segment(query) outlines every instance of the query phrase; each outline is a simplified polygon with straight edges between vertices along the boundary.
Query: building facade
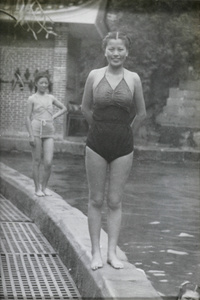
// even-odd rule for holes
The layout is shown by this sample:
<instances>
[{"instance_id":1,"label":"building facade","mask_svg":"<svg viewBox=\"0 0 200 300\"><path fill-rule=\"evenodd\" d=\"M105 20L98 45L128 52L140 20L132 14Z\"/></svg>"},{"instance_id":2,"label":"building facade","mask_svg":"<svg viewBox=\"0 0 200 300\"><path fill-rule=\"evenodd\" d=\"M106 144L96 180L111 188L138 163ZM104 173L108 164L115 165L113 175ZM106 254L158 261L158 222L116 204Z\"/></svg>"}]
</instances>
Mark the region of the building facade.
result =
<instances>
[{"instance_id":1,"label":"building facade","mask_svg":"<svg viewBox=\"0 0 200 300\"><path fill-rule=\"evenodd\" d=\"M50 35L47 39L44 32L37 35L37 41L34 37L31 32L28 32L20 26L15 26L15 22L5 14L1 14L0 25L0 37L1 41L0 50L0 63L1 67L0 74L0 137L23 138L27 136L27 132L25 124L26 116L27 98L34 93L34 76L37 71L45 71L49 72L51 83L51 87L50 91L55 97L66 105L70 109L80 105L79 84L79 74L81 41L83 37L88 39L99 38L105 34L106 30L106 26L104 23L105 5L105 1L87 1L86 3L78 6L70 7L61 6L57 7L51 5L44 11L51 19L54 22L53 29L56 35ZM56 130L55 139L64 139L69 135L70 117L70 111L69 114L62 116L55 121L55 126ZM1 9L10 10L9 6L1 5ZM33 22L31 16L27 16L29 22ZM38 15L38 20L42 20L42 16ZM37 23L35 29L37 31Z\"/></svg>"}]
</instances>

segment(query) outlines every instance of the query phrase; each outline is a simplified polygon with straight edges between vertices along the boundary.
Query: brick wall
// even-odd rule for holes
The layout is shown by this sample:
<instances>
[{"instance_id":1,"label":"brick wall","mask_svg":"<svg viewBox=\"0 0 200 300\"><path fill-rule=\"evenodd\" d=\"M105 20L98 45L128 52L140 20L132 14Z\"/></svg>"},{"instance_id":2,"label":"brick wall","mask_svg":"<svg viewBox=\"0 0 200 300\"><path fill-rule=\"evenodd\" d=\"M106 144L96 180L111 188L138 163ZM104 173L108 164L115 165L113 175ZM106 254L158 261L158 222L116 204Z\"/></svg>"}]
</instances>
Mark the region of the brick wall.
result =
<instances>
[{"instance_id":1,"label":"brick wall","mask_svg":"<svg viewBox=\"0 0 200 300\"><path fill-rule=\"evenodd\" d=\"M49 70L50 74L52 74L53 68L53 49L43 48L33 48L11 47L7 46L1 48L1 54L0 63L2 67L1 78L3 81L1 84L0 114L0 127L1 135L24 135L26 132L25 124L26 112L26 105L28 97L34 92L34 88L32 93L26 83L23 91L18 84L17 83L13 91L11 81L15 81L16 77L15 78L14 74L17 68L19 68L21 76L24 81L24 74L27 68L29 69L30 73L30 79L34 80L33 79L33 75L36 70Z\"/></svg>"},{"instance_id":2,"label":"brick wall","mask_svg":"<svg viewBox=\"0 0 200 300\"><path fill-rule=\"evenodd\" d=\"M15 42L9 44L3 40L1 44L0 53L0 63L1 67L0 76L1 80L0 101L0 134L3 136L27 136L27 131L25 126L27 98L34 93L34 88L31 92L27 83L22 91L18 83L12 91L12 81L16 80L14 74L17 68L19 68L23 80L26 81L24 75L28 67L30 74L29 80L33 80L35 70L48 70L51 76L51 80L53 84L52 94L59 100L65 104L68 102L66 91L67 74L68 36L67 25L63 26L62 24L57 24L55 31L59 34L51 42L43 40L42 42L26 40ZM66 120L66 116L63 116L55 120L56 134L56 138L63 138Z\"/></svg>"}]
</instances>

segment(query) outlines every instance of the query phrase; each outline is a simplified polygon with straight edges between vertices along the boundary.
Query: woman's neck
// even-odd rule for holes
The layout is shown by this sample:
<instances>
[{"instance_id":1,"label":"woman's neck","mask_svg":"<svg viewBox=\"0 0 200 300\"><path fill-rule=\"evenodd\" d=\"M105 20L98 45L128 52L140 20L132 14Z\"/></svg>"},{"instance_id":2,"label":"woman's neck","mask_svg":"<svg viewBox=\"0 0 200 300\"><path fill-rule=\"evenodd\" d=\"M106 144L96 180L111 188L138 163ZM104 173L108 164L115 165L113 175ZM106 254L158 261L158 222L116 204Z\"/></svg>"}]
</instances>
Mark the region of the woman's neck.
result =
<instances>
[{"instance_id":1,"label":"woman's neck","mask_svg":"<svg viewBox=\"0 0 200 300\"><path fill-rule=\"evenodd\" d=\"M110 65L108 65L107 69L107 73L114 75L120 75L124 73L124 69L123 66L117 67L113 67Z\"/></svg>"}]
</instances>

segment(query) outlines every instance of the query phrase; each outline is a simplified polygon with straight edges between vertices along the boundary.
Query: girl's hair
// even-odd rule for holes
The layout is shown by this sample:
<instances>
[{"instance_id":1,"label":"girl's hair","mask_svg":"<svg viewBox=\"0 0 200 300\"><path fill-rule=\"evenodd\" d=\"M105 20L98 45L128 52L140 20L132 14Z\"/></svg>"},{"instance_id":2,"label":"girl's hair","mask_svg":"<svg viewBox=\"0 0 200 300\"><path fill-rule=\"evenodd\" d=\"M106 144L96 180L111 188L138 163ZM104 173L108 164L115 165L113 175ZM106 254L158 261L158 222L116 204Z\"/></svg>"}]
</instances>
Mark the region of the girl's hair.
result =
<instances>
[{"instance_id":1,"label":"girl's hair","mask_svg":"<svg viewBox=\"0 0 200 300\"><path fill-rule=\"evenodd\" d=\"M40 72L38 71L35 75L35 80L34 78L35 85L39 80L41 78L45 78L43 77L47 78L47 79L50 84L50 80L48 72L44 72L46 71Z\"/></svg>"},{"instance_id":2,"label":"girl's hair","mask_svg":"<svg viewBox=\"0 0 200 300\"><path fill-rule=\"evenodd\" d=\"M107 45L109 40L112 39L120 39L124 41L125 43L125 47L126 45L127 50L129 50L131 45L131 41L130 39L125 33L117 31L113 31L115 32L109 32L105 37L102 42L102 47L104 51Z\"/></svg>"},{"instance_id":3,"label":"girl's hair","mask_svg":"<svg viewBox=\"0 0 200 300\"><path fill-rule=\"evenodd\" d=\"M49 92L51 89L51 85L49 73L46 71L41 71L43 72L37 71L39 72L36 72L34 80L35 88L35 92L37 92L37 87L36 85L40 78L47 78L49 85Z\"/></svg>"}]
</instances>

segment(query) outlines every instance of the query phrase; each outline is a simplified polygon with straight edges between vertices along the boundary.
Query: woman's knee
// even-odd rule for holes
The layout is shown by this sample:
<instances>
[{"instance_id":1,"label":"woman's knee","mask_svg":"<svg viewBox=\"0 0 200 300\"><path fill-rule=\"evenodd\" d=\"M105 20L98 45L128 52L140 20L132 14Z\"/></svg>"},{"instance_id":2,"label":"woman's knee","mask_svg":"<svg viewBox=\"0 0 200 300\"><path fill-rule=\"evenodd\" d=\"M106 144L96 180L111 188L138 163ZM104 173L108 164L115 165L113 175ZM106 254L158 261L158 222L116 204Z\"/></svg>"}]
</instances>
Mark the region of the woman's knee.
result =
<instances>
[{"instance_id":1,"label":"woman's knee","mask_svg":"<svg viewBox=\"0 0 200 300\"><path fill-rule=\"evenodd\" d=\"M122 209L121 208L121 197L119 197L119 196L115 194L116 195L108 195L107 202L108 207L112 210Z\"/></svg>"}]
</instances>

